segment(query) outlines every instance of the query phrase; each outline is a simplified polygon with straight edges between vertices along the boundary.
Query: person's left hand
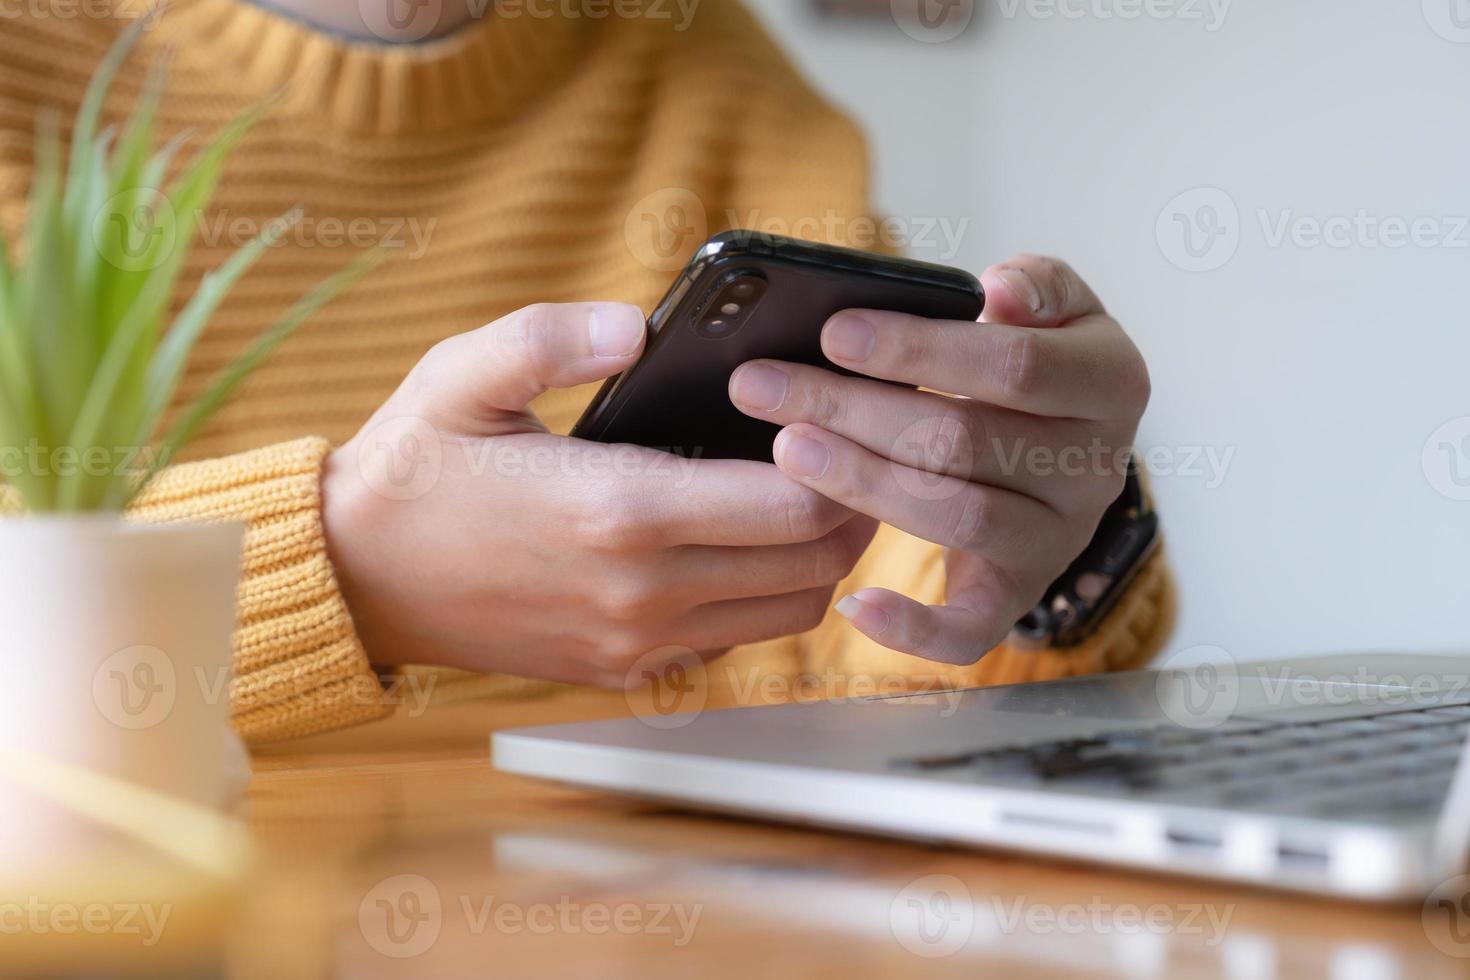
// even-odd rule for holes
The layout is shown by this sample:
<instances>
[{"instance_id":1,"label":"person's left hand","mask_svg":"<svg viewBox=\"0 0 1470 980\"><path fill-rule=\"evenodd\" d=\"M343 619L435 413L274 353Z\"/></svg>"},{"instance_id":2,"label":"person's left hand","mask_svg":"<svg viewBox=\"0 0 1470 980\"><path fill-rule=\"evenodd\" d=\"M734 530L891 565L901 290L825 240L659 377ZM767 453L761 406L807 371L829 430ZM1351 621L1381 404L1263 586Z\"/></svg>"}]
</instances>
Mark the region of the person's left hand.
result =
<instances>
[{"instance_id":1,"label":"person's left hand","mask_svg":"<svg viewBox=\"0 0 1470 980\"><path fill-rule=\"evenodd\" d=\"M943 662L971 664L999 643L1089 543L1102 515L1123 489L1127 458L1151 389L1143 357L1086 284L1063 261L1022 254L985 272L986 309L979 323L930 320L888 312L843 311L826 323L821 342L828 359L857 373L930 389L924 391L790 363L752 360L730 378L731 401L747 415L784 425L773 446L776 463L788 476L855 510L946 547L947 605L931 607L887 589L867 587L841 600L836 608L858 629L886 647Z\"/></svg>"}]
</instances>

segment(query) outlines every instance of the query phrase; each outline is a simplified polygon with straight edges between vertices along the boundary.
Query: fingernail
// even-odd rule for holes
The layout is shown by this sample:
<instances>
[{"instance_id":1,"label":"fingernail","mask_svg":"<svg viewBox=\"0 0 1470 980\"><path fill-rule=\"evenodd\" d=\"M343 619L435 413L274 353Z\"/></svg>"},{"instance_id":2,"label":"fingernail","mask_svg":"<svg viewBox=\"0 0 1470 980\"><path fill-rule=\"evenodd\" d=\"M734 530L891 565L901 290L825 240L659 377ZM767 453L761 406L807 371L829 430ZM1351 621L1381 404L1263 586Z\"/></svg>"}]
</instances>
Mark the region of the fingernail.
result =
<instances>
[{"instance_id":1,"label":"fingernail","mask_svg":"<svg viewBox=\"0 0 1470 980\"><path fill-rule=\"evenodd\" d=\"M644 324L634 316L611 316L601 315L595 310L588 314L588 327L591 345L595 356L607 358L625 357L636 351L643 336Z\"/></svg>"},{"instance_id":2,"label":"fingernail","mask_svg":"<svg viewBox=\"0 0 1470 980\"><path fill-rule=\"evenodd\" d=\"M1024 303L1033 314L1039 314L1042 309L1042 298L1038 286L1032 277L1022 269L1010 267L1004 267L998 270L998 275L1013 294Z\"/></svg>"},{"instance_id":3,"label":"fingernail","mask_svg":"<svg viewBox=\"0 0 1470 980\"><path fill-rule=\"evenodd\" d=\"M876 332L872 324L859 316L847 314L833 320L826 329L823 340L824 348L834 359L851 362L862 362L870 357L876 345Z\"/></svg>"},{"instance_id":4,"label":"fingernail","mask_svg":"<svg viewBox=\"0 0 1470 980\"><path fill-rule=\"evenodd\" d=\"M835 607L836 611L864 633L873 634L880 634L888 628L890 621L887 612L879 607L865 602L853 595L848 595L839 600Z\"/></svg>"},{"instance_id":5,"label":"fingernail","mask_svg":"<svg viewBox=\"0 0 1470 980\"><path fill-rule=\"evenodd\" d=\"M786 399L789 388L789 376L783 371L770 365L749 363L739 368L732 379L731 397L738 404L758 411L771 412L778 410Z\"/></svg>"},{"instance_id":6,"label":"fingernail","mask_svg":"<svg viewBox=\"0 0 1470 980\"><path fill-rule=\"evenodd\" d=\"M782 448L781 459L785 469L797 476L812 479L820 478L825 474L831 463L831 454L829 449L822 443L810 438L798 435L787 436Z\"/></svg>"}]
</instances>

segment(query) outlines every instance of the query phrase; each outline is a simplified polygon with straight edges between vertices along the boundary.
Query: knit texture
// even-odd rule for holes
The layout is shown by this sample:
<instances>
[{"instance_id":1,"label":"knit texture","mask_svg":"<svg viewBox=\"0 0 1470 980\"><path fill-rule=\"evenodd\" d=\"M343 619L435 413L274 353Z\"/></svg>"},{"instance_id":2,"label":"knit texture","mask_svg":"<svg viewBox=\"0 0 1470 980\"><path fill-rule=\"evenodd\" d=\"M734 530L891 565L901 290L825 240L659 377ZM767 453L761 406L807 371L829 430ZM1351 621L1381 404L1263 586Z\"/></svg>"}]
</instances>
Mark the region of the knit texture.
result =
<instances>
[{"instance_id":1,"label":"knit texture","mask_svg":"<svg viewBox=\"0 0 1470 980\"><path fill-rule=\"evenodd\" d=\"M161 52L172 51L170 76L159 120L163 135L212 131L246 107L277 93L280 101L231 159L184 270L182 296L270 219L300 204L305 218L235 289L197 345L178 397L186 402L287 305L375 240L395 258L315 317L251 378L191 447L186 461L167 470L134 508L139 520L235 519L248 525L236 640L234 722L254 741L298 736L380 716L386 707L333 576L322 531L318 472L328 448L349 438L432 344L531 303L603 299L653 306L683 261L708 233L751 224L859 246L870 230L864 141L853 125L812 93L746 11L732 0L704 0L689 23L654 13L677 5L650 4L645 16L579 17L488 16L443 41L405 46L351 44L238 0L176 0L124 68L104 109L104 123L121 121ZM0 223L13 242L22 227L38 109L74 118L88 77L126 20L50 16L44 5L21 5L0 32ZM945 673L957 683L1040 678L1141 664L1160 643L1166 580L1157 562L1091 646L1039 655L999 649L975 668ZM815 632L736 651L729 662L756 674L816 670L933 673L931 664L883 650L833 615ZM886 527L846 588L883 584L935 602L944 584L939 549ZM518 678L435 673L438 696L525 695L547 687ZM554 432L569 429L596 385L544 395L534 407Z\"/></svg>"}]
</instances>

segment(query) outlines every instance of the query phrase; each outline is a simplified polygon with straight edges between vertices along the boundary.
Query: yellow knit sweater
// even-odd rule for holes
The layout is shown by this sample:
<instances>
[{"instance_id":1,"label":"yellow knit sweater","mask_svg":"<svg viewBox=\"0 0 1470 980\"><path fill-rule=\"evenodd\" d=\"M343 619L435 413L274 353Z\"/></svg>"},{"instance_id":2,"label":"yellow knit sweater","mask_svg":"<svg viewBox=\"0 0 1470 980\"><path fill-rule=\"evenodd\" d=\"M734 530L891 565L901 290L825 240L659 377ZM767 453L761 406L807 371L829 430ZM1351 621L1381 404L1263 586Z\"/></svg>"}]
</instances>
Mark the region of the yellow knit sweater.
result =
<instances>
[{"instance_id":1,"label":"yellow knit sweater","mask_svg":"<svg viewBox=\"0 0 1470 980\"><path fill-rule=\"evenodd\" d=\"M868 198L862 136L806 86L735 0L704 0L690 23L659 16L591 18L490 15L447 39L408 47L348 43L238 0L176 0L124 69L105 109L106 121L121 119L161 51L174 52L160 123L166 137L190 128L207 133L247 106L278 90L284 98L235 153L185 269L185 293L266 220L300 204L303 224L237 287L198 345L178 398L187 400L276 313L375 239L399 254L319 315L258 372L191 448L190 460L166 470L135 508L147 520L237 519L248 523L231 698L236 727L255 741L291 737L375 718L389 710L334 581L319 512L319 469L331 445L349 438L431 344L533 302L608 299L651 307L703 236L758 216L859 245ZM973 668L942 668L883 650L832 615L813 633L734 652L728 662L774 676L863 674L869 683L919 675L949 683L983 683L1060 676L1135 665L1155 651L1169 615L1168 579L1156 560L1089 646L1066 651L997 650ZM32 4L0 29L0 223L13 241L21 226L38 107L73 118L91 70L127 21L53 16L50 6ZM885 527L853 576L852 585L886 585L933 601L943 592L940 550ZM439 693L509 694L537 688L521 678L437 676ZM535 407L554 432L569 428L593 389L549 393Z\"/></svg>"}]
</instances>

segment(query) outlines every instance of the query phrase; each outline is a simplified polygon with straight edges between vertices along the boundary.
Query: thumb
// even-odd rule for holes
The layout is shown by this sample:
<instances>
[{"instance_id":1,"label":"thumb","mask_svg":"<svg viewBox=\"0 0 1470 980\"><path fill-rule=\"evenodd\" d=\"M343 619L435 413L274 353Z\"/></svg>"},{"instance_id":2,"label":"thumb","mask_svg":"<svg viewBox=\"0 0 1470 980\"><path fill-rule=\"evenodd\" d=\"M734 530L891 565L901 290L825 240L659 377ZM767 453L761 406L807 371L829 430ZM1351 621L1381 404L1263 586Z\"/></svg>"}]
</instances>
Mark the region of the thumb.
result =
<instances>
[{"instance_id":1,"label":"thumb","mask_svg":"<svg viewBox=\"0 0 1470 980\"><path fill-rule=\"evenodd\" d=\"M987 300L982 322L1028 327L1062 327L1081 317L1105 312L1101 302L1090 288L1067 263L1055 258L1022 253L986 270L981 279Z\"/></svg>"},{"instance_id":2,"label":"thumb","mask_svg":"<svg viewBox=\"0 0 1470 980\"><path fill-rule=\"evenodd\" d=\"M479 329L446 339L434 347L415 368L415 397L425 401L418 412L432 423L470 433L490 435L503 431L505 421L530 419L526 409L534 398L551 388L564 388L601 380L631 367L643 349L647 323L638 307L618 302L529 305Z\"/></svg>"}]
</instances>

